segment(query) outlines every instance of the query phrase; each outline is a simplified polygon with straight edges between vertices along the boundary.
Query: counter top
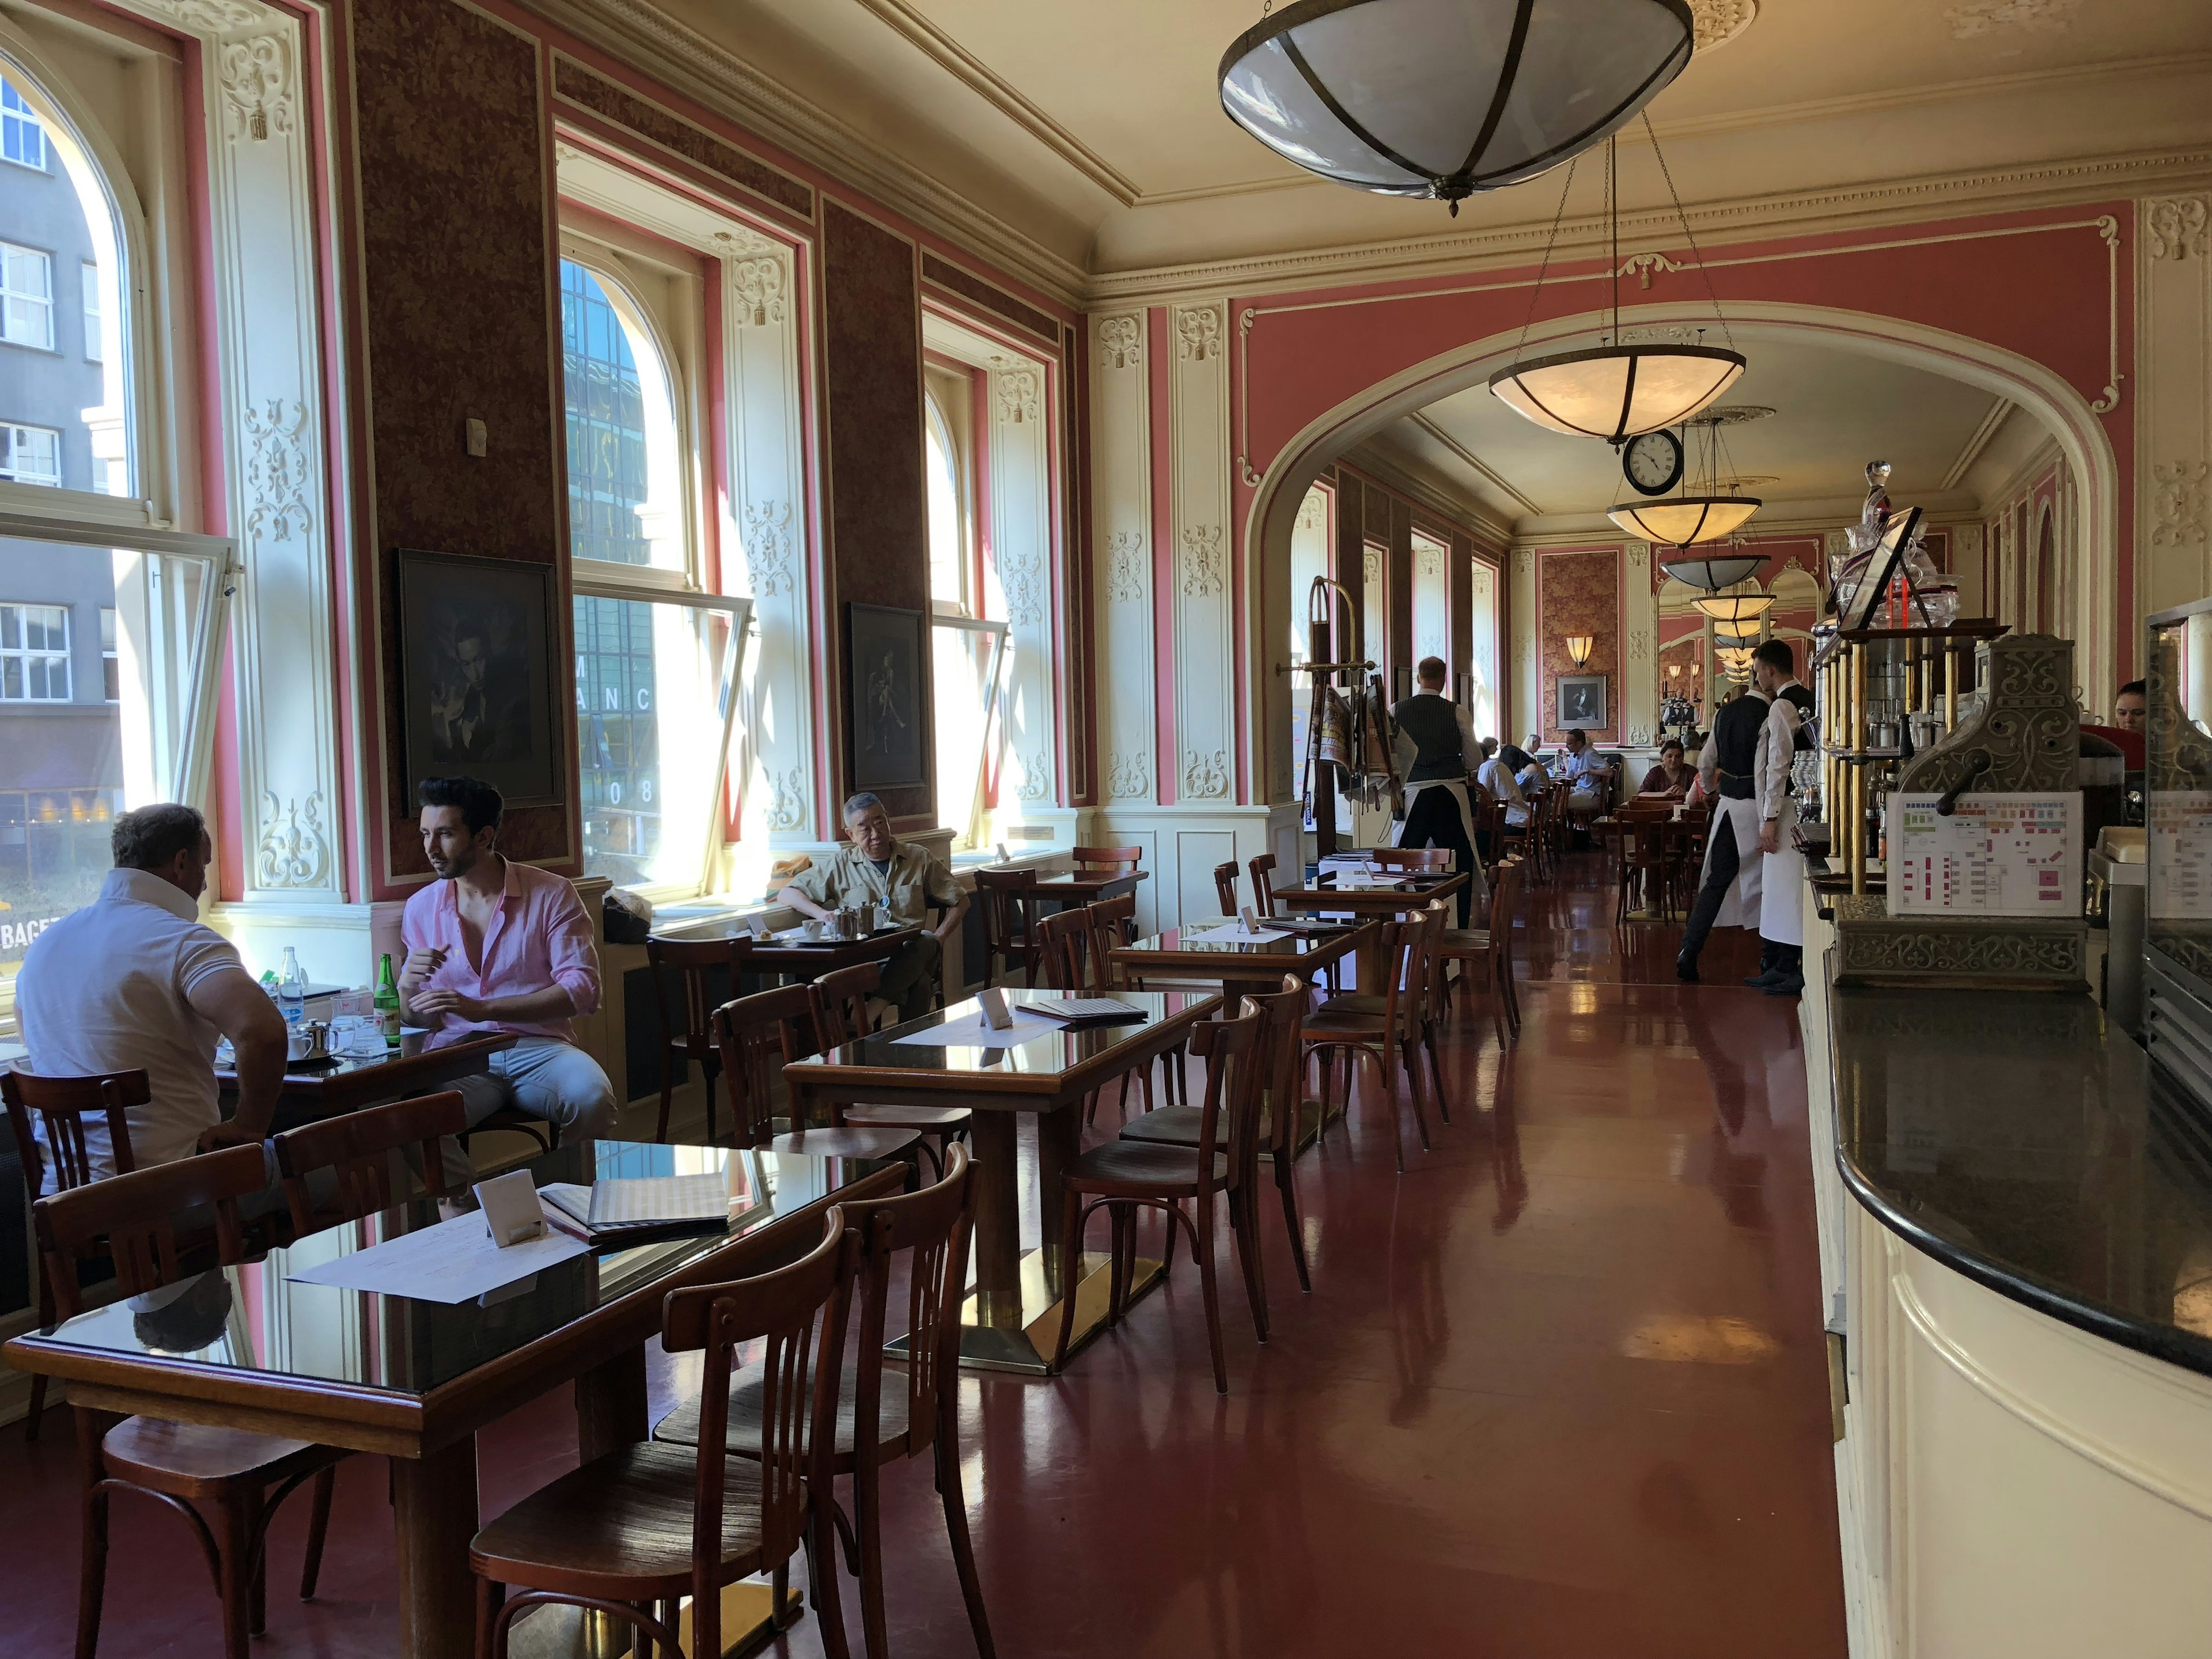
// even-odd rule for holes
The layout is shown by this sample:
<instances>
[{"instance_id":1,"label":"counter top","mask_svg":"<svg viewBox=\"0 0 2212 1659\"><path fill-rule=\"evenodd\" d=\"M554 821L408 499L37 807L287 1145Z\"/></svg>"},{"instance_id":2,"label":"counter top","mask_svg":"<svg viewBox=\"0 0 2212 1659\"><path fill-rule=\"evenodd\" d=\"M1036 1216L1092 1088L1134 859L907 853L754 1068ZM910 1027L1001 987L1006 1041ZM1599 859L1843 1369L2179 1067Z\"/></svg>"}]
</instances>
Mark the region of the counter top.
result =
<instances>
[{"instance_id":1,"label":"counter top","mask_svg":"<svg viewBox=\"0 0 2212 1659\"><path fill-rule=\"evenodd\" d=\"M1829 993L1835 1079L1837 1161L1844 1183L1870 1213L1929 1255L1978 1283L2087 1333L2212 1376L2212 1131L2087 995L1830 988Z\"/></svg>"}]
</instances>

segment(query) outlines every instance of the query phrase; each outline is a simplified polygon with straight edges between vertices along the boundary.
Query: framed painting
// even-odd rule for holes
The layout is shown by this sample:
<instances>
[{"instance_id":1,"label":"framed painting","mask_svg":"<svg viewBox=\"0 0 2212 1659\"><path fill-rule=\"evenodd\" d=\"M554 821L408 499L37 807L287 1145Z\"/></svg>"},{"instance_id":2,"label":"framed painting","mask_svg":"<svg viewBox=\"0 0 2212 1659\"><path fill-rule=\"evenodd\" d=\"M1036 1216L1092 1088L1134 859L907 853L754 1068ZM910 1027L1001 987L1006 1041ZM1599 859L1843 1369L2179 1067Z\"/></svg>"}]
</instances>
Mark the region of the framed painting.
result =
<instances>
[{"instance_id":1,"label":"framed painting","mask_svg":"<svg viewBox=\"0 0 2212 1659\"><path fill-rule=\"evenodd\" d=\"M849 710L851 784L855 791L928 786L932 728L930 721L927 617L921 611L849 602L848 608L848 707Z\"/></svg>"},{"instance_id":2,"label":"framed painting","mask_svg":"<svg viewBox=\"0 0 2212 1659\"><path fill-rule=\"evenodd\" d=\"M1410 665L1398 665L1393 668L1393 702L1405 701L1413 696L1416 689L1413 671Z\"/></svg>"},{"instance_id":3,"label":"framed painting","mask_svg":"<svg viewBox=\"0 0 2212 1659\"><path fill-rule=\"evenodd\" d=\"M1608 677L1602 675L1560 675L1555 681L1555 726L1562 730L1577 728L1591 732L1607 726Z\"/></svg>"},{"instance_id":4,"label":"framed painting","mask_svg":"<svg viewBox=\"0 0 2212 1659\"><path fill-rule=\"evenodd\" d=\"M409 780L465 774L498 788L508 807L561 804L567 773L553 688L565 682L556 659L556 574L551 565L404 549L397 550L404 746Z\"/></svg>"}]
</instances>

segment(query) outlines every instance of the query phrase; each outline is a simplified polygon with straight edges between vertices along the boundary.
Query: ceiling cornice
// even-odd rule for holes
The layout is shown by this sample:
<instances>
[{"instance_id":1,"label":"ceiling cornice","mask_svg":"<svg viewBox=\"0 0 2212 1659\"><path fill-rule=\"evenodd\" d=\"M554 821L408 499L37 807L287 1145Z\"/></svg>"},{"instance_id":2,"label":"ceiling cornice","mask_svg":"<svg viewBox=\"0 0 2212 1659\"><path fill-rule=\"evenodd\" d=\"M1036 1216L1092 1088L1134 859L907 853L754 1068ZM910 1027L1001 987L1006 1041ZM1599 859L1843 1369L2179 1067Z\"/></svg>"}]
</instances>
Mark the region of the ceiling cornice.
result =
<instances>
[{"instance_id":1,"label":"ceiling cornice","mask_svg":"<svg viewBox=\"0 0 2212 1659\"><path fill-rule=\"evenodd\" d=\"M1440 426L1424 410L1417 410L1408 418L1483 481L1499 491L1531 517L1541 515L1543 509L1472 453L1454 436Z\"/></svg>"},{"instance_id":2,"label":"ceiling cornice","mask_svg":"<svg viewBox=\"0 0 2212 1659\"><path fill-rule=\"evenodd\" d=\"M641 0L522 0L530 10L689 99L810 163L842 183L897 209L922 226L1072 307L1083 305L1090 283L1085 268L895 155L886 154L866 134L790 90L696 30Z\"/></svg>"},{"instance_id":3,"label":"ceiling cornice","mask_svg":"<svg viewBox=\"0 0 2212 1659\"><path fill-rule=\"evenodd\" d=\"M2000 397L1993 399L1990 408L1975 430L1968 438L1942 480L1938 489L1947 492L1958 488L1983 452L2005 422L2014 407L2008 399Z\"/></svg>"}]
</instances>

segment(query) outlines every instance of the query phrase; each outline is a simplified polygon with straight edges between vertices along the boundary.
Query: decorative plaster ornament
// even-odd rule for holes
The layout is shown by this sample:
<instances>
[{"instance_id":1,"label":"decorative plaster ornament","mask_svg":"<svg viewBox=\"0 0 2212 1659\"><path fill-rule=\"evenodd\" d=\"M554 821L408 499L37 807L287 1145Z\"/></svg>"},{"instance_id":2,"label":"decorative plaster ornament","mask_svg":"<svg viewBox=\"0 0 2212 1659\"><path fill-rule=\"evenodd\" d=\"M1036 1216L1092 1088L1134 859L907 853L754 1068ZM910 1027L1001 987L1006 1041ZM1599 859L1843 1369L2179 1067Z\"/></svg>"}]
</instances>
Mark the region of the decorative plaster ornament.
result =
<instances>
[{"instance_id":1,"label":"decorative plaster ornament","mask_svg":"<svg viewBox=\"0 0 2212 1659\"><path fill-rule=\"evenodd\" d=\"M1755 0L1689 0L1694 23L1694 50L1700 54L1723 46L1739 37L1756 18L1758 9Z\"/></svg>"},{"instance_id":2,"label":"decorative plaster ornament","mask_svg":"<svg viewBox=\"0 0 2212 1659\"><path fill-rule=\"evenodd\" d=\"M1948 8L1943 12L1944 20L1951 25L1954 39L1965 40L2011 27L2031 33L2060 32L2070 27L2066 15L2079 4L2079 0L1968 0L1964 3Z\"/></svg>"},{"instance_id":3,"label":"decorative plaster ornament","mask_svg":"<svg viewBox=\"0 0 2212 1659\"><path fill-rule=\"evenodd\" d=\"M2184 260L2192 253L2203 258L2207 250L2208 203L2201 197L2151 198L2143 204L2142 220L2146 253L2153 259Z\"/></svg>"},{"instance_id":4,"label":"decorative plaster ornament","mask_svg":"<svg viewBox=\"0 0 2212 1659\"><path fill-rule=\"evenodd\" d=\"M1185 597L1203 598L1217 596L1224 591L1220 544L1222 533L1218 526L1188 526L1181 534L1183 557L1181 588Z\"/></svg>"},{"instance_id":5,"label":"decorative plaster ornament","mask_svg":"<svg viewBox=\"0 0 2212 1659\"><path fill-rule=\"evenodd\" d=\"M1107 562L1106 593L1109 602L1122 603L1141 602L1145 598L1146 554L1142 535L1133 531L1115 532L1109 541Z\"/></svg>"},{"instance_id":6,"label":"decorative plaster ornament","mask_svg":"<svg viewBox=\"0 0 2212 1659\"><path fill-rule=\"evenodd\" d=\"M1143 331L1139 319L1134 316L1122 315L1103 318L1097 326L1103 368L1122 369L1141 367Z\"/></svg>"}]
</instances>

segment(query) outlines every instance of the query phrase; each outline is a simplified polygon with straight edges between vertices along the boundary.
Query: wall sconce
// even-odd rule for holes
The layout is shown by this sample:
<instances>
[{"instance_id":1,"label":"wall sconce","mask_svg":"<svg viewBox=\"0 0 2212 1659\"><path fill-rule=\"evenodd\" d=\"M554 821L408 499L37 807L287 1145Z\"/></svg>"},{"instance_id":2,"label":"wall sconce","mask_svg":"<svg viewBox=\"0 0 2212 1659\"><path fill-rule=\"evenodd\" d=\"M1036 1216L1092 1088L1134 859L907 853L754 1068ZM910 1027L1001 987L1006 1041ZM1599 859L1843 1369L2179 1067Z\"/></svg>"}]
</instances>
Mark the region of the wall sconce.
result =
<instances>
[{"instance_id":1,"label":"wall sconce","mask_svg":"<svg viewBox=\"0 0 2212 1659\"><path fill-rule=\"evenodd\" d=\"M1669 664L1667 670L1669 679L1675 679L1680 677L1682 671L1681 664Z\"/></svg>"},{"instance_id":2,"label":"wall sconce","mask_svg":"<svg viewBox=\"0 0 2212 1659\"><path fill-rule=\"evenodd\" d=\"M1594 647L1594 637L1589 635L1567 636L1565 641L1569 655L1577 669L1586 666Z\"/></svg>"}]
</instances>

